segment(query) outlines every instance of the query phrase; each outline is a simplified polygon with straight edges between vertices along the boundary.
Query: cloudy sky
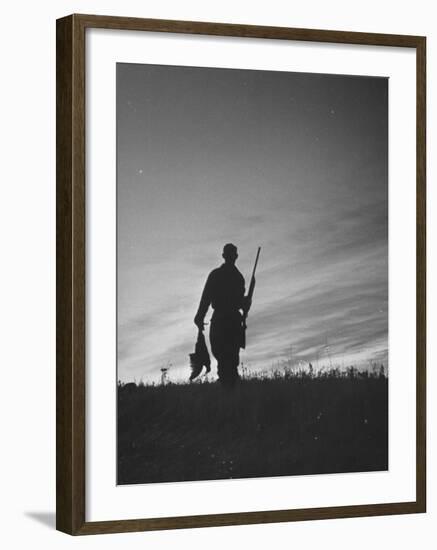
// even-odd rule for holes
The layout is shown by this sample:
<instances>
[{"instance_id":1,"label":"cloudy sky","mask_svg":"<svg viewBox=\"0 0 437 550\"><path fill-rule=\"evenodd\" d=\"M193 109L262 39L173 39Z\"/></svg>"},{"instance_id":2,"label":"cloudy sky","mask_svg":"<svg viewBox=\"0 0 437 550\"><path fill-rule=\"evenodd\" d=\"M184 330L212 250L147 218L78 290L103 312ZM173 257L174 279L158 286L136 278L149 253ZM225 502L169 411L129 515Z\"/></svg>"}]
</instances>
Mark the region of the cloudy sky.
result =
<instances>
[{"instance_id":1,"label":"cloudy sky","mask_svg":"<svg viewBox=\"0 0 437 550\"><path fill-rule=\"evenodd\" d=\"M387 233L388 181L387 177L388 81L382 78L225 69L117 64L118 344L118 378L123 381L160 379L160 368L171 365L170 378L178 379L189 375L188 354L193 351L196 335L193 320L207 274L221 263L221 250L226 241L237 244L240 256L237 265L248 283L257 246L262 246L253 306L249 316L246 351L240 356L249 369L273 368L283 361L310 362L320 367L356 365L362 367L374 361L388 365L388 246Z\"/></svg>"}]
</instances>

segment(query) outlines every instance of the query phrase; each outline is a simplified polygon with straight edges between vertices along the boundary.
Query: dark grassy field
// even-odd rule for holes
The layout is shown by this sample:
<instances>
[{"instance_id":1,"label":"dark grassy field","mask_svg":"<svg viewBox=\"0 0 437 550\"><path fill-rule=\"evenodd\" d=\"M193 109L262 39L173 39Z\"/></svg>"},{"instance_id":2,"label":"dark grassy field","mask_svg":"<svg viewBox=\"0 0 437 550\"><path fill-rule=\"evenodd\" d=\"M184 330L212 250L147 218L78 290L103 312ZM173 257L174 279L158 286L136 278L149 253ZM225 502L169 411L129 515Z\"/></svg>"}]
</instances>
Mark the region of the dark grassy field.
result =
<instances>
[{"instance_id":1,"label":"dark grassy field","mask_svg":"<svg viewBox=\"0 0 437 550\"><path fill-rule=\"evenodd\" d=\"M217 383L171 384L155 386L118 385L118 484L124 484L274 476L387 470L388 466L388 382L387 377L354 372L341 375L337 370L322 376L297 374L266 379L255 378L245 380L232 392L226 391Z\"/></svg>"}]
</instances>

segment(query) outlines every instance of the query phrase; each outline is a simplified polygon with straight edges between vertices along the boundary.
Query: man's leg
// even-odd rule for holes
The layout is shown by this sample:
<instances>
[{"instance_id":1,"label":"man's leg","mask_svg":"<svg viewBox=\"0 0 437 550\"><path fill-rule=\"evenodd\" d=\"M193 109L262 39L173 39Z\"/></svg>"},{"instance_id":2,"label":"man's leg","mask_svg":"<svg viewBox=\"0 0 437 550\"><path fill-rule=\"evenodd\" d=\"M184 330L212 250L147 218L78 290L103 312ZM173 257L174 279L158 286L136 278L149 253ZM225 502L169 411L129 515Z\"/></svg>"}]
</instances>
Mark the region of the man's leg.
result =
<instances>
[{"instance_id":1,"label":"man's leg","mask_svg":"<svg viewBox=\"0 0 437 550\"><path fill-rule=\"evenodd\" d=\"M210 336L211 350L217 361L217 371L219 380L222 385L226 387L233 387L239 379L238 367L239 365L239 355L240 343L238 331L236 330L234 318L229 319L217 318L213 316L210 327Z\"/></svg>"},{"instance_id":2,"label":"man's leg","mask_svg":"<svg viewBox=\"0 0 437 550\"><path fill-rule=\"evenodd\" d=\"M239 361L239 354L234 352L235 353L227 353L222 355L218 360L218 367L217 365L219 379L223 386L228 387L234 387L240 378L238 371Z\"/></svg>"}]
</instances>

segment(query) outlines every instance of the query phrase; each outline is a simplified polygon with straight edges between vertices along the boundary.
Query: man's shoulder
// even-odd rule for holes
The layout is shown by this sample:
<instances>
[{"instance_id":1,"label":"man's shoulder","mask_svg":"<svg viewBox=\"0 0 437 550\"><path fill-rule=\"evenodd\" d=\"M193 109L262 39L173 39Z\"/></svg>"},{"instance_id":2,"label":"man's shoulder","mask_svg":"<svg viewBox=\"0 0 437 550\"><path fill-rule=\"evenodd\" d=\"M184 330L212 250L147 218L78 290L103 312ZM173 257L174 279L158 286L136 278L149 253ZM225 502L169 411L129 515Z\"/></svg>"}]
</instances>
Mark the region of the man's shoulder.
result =
<instances>
[{"instance_id":1,"label":"man's shoulder","mask_svg":"<svg viewBox=\"0 0 437 550\"><path fill-rule=\"evenodd\" d=\"M238 268L235 266L236 271L239 276L244 279L244 277Z\"/></svg>"},{"instance_id":2,"label":"man's shoulder","mask_svg":"<svg viewBox=\"0 0 437 550\"><path fill-rule=\"evenodd\" d=\"M222 277L229 277L229 275L236 276L244 280L244 277L235 265L231 268L225 264L223 264L218 267L212 270L209 274L208 279L214 279Z\"/></svg>"},{"instance_id":3,"label":"man's shoulder","mask_svg":"<svg viewBox=\"0 0 437 550\"><path fill-rule=\"evenodd\" d=\"M240 279L244 280L244 277L238 268L234 264L232 271L234 276L238 277Z\"/></svg>"},{"instance_id":4,"label":"man's shoulder","mask_svg":"<svg viewBox=\"0 0 437 550\"><path fill-rule=\"evenodd\" d=\"M244 281L244 277L237 267L236 265L231 266L226 266L226 264L224 264L218 268L223 275L227 277L237 278L242 280L243 281Z\"/></svg>"},{"instance_id":5,"label":"man's shoulder","mask_svg":"<svg viewBox=\"0 0 437 550\"><path fill-rule=\"evenodd\" d=\"M217 277L218 275L219 277L222 272L222 266L219 266L211 271L208 276L208 279L212 279Z\"/></svg>"}]
</instances>

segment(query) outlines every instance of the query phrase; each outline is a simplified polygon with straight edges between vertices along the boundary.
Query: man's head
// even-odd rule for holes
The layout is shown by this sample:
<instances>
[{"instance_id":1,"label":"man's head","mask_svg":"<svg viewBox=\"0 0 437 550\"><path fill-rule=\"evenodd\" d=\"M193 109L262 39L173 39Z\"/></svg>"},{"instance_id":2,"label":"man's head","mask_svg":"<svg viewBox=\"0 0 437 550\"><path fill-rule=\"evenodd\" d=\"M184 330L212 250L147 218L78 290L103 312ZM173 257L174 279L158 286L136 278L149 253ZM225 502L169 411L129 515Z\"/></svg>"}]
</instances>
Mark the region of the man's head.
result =
<instances>
[{"instance_id":1,"label":"man's head","mask_svg":"<svg viewBox=\"0 0 437 550\"><path fill-rule=\"evenodd\" d=\"M229 243L224 246L222 255L226 263L231 264L235 264L235 262L238 257L237 247L233 244Z\"/></svg>"}]
</instances>

